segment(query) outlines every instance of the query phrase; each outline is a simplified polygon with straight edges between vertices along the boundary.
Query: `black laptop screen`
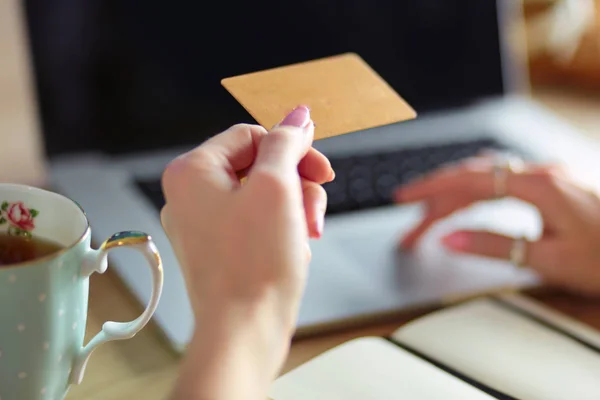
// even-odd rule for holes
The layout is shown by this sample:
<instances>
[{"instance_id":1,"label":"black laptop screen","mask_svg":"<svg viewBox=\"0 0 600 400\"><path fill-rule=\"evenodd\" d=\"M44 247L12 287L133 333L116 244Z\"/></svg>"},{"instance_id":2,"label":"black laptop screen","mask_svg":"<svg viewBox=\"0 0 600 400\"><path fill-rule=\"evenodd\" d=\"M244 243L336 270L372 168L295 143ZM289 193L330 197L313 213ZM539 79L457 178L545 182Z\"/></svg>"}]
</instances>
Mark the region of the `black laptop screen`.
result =
<instances>
[{"instance_id":1,"label":"black laptop screen","mask_svg":"<svg viewBox=\"0 0 600 400\"><path fill-rule=\"evenodd\" d=\"M27 0L25 4L42 123L48 154L55 155L68 152L98 150L113 154L195 144L235 123L254 121L220 85L220 80L225 77L346 52L357 52L421 113L462 105L484 97L501 94L503 90L496 2L489 0L305 0L294 2L269 0L259 2L227 0L166 2L153 0L137 1L107 0Z\"/></svg>"}]
</instances>

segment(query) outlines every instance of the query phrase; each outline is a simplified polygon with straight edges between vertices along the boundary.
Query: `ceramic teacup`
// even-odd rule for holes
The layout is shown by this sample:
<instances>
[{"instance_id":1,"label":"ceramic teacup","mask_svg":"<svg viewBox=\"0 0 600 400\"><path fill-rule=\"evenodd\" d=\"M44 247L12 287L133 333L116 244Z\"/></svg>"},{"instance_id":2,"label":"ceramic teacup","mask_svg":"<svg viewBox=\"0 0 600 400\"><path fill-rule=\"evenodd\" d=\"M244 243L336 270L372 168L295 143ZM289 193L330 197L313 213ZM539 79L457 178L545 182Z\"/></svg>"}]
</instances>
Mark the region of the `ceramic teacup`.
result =
<instances>
[{"instance_id":1,"label":"ceramic teacup","mask_svg":"<svg viewBox=\"0 0 600 400\"><path fill-rule=\"evenodd\" d=\"M51 240L61 246L58 250L45 256L27 261L0 266L0 400L64 399L71 385L81 383L86 365L92 352L100 345L108 341L130 339L145 326L157 308L163 285L163 273L161 259L154 243L147 234L138 232L121 232L109 237L97 250L91 247L91 229L85 213L77 203L61 195L37 188L12 184L0 184L0 234ZM125 323L107 321L99 333L84 345L84 339L87 318L89 277L95 272L103 273L107 267L107 253L111 250L123 246L138 250L144 255L152 273L153 291L145 311L136 319Z\"/></svg>"}]
</instances>

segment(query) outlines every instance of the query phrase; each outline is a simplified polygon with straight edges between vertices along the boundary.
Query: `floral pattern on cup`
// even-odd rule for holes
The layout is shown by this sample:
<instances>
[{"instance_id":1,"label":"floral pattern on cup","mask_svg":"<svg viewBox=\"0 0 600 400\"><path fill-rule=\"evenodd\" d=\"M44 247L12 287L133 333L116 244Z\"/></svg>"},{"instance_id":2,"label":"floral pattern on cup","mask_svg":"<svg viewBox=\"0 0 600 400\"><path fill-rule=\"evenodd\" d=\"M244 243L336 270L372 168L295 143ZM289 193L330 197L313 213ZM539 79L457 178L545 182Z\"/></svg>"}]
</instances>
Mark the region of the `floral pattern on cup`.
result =
<instances>
[{"instance_id":1,"label":"floral pattern on cup","mask_svg":"<svg viewBox=\"0 0 600 400\"><path fill-rule=\"evenodd\" d=\"M8 235L30 237L32 236L31 232L35 227L34 219L39 213L39 211L35 209L26 207L24 203L20 201L11 203L4 201L0 206L0 225L8 223Z\"/></svg>"}]
</instances>

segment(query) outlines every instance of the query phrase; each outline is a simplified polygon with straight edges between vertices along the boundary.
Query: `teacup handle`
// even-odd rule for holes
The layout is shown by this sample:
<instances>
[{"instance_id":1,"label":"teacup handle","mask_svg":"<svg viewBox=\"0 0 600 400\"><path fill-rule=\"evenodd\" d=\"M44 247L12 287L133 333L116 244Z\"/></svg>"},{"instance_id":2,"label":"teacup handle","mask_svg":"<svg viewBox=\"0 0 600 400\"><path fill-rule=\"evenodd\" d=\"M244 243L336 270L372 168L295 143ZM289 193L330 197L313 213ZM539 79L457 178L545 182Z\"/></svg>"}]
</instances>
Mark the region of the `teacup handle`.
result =
<instances>
[{"instance_id":1,"label":"teacup handle","mask_svg":"<svg viewBox=\"0 0 600 400\"><path fill-rule=\"evenodd\" d=\"M107 268L107 260L108 252L118 247L130 247L141 252L148 262L152 275L152 292L147 306L143 313L135 320L128 322L120 322L108 321L103 324L102 330L81 349L74 363L70 379L72 384L81 384L86 366L92 352L100 345L109 341L129 339L135 336L149 321L157 308L161 294L163 283L163 272L162 261L155 245L150 236L141 232L127 231L114 234L103 243L98 250L92 250L88 253L88 257L82 268L82 277L88 277L95 272L104 273Z\"/></svg>"}]
</instances>

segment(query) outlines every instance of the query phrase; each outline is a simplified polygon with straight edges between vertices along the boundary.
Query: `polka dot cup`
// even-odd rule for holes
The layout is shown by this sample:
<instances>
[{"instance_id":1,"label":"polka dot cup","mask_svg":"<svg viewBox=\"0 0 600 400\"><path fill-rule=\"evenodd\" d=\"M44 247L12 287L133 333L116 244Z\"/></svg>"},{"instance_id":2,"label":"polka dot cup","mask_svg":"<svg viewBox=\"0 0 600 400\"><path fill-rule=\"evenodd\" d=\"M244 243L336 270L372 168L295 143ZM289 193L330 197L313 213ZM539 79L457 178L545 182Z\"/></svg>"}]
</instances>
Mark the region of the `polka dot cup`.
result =
<instances>
[{"instance_id":1,"label":"polka dot cup","mask_svg":"<svg viewBox=\"0 0 600 400\"><path fill-rule=\"evenodd\" d=\"M0 184L0 232L9 235L46 238L62 245L63 249L44 257L16 264L0 267L0 400L13 400L64 399L71 385L81 383L90 354L104 342L131 338L147 324L157 307L162 290L163 280L162 264L157 249L149 236L139 232L122 232L109 237L97 250L90 247L91 232L86 216L78 204L60 195L43 190L20 185ZM96 272L103 273L107 267L107 254L112 249L125 246L140 251L145 257L152 272L153 291L146 309L136 320L124 323L106 322L99 333L84 345L84 338L87 317L89 276Z\"/></svg>"}]
</instances>

